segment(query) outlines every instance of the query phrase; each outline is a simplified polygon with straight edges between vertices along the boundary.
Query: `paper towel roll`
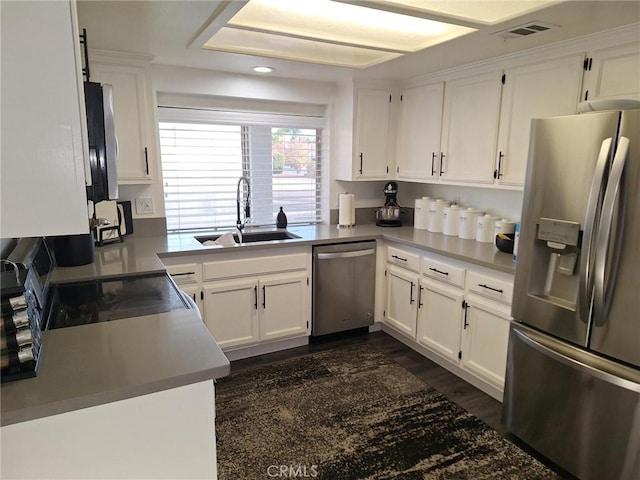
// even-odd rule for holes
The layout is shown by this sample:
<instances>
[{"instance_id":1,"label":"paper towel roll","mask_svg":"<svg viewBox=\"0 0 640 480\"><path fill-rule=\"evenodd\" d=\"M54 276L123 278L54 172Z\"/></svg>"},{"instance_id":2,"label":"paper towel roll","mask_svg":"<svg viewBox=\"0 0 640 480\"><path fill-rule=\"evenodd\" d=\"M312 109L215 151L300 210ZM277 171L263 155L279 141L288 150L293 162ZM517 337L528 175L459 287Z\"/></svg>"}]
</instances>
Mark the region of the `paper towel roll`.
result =
<instances>
[{"instance_id":1,"label":"paper towel roll","mask_svg":"<svg viewBox=\"0 0 640 480\"><path fill-rule=\"evenodd\" d=\"M414 216L414 229L427 230L428 206L428 198L421 198L415 200Z\"/></svg>"},{"instance_id":2,"label":"paper towel roll","mask_svg":"<svg viewBox=\"0 0 640 480\"><path fill-rule=\"evenodd\" d=\"M339 194L339 212L338 227L350 227L355 225L355 209L354 194Z\"/></svg>"}]
</instances>

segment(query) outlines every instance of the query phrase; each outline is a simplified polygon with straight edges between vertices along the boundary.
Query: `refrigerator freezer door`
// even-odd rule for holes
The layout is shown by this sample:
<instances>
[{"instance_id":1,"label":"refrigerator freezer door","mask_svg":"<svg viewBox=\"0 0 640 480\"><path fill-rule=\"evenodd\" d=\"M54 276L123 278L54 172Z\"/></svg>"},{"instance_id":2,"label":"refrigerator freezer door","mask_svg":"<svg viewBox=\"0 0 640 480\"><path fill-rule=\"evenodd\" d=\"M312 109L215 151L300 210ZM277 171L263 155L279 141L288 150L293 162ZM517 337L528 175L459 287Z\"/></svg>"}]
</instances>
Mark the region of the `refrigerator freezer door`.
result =
<instances>
[{"instance_id":1,"label":"refrigerator freezer door","mask_svg":"<svg viewBox=\"0 0 640 480\"><path fill-rule=\"evenodd\" d=\"M620 129L620 138L616 160L625 161L616 201L614 202L616 164L612 168L612 173L607 190L610 202L605 202L603 209L603 222L610 225L602 225L599 238L596 265L596 275L600 275L596 284L594 311L595 319L591 332L590 348L606 355L640 367L640 296L637 289L640 284L640 255L638 250L640 240L640 110L623 111ZM628 149L626 159L622 158L626 142L628 138ZM600 243L608 243L608 249ZM620 260L615 270L616 260Z\"/></svg>"},{"instance_id":2,"label":"refrigerator freezer door","mask_svg":"<svg viewBox=\"0 0 640 480\"><path fill-rule=\"evenodd\" d=\"M591 283L584 280L590 273L595 242L590 241L596 236L608 165L617 134L620 112L599 112L583 115L555 117L532 121L529 157L517 261L512 315L515 319L581 346L586 346L591 302ZM568 263L580 265L575 270L562 267Z\"/></svg>"},{"instance_id":3,"label":"refrigerator freezer door","mask_svg":"<svg viewBox=\"0 0 640 480\"><path fill-rule=\"evenodd\" d=\"M511 325L503 411L504 424L511 432L548 458L582 480L640 479L640 371L613 363L520 325Z\"/></svg>"}]
</instances>

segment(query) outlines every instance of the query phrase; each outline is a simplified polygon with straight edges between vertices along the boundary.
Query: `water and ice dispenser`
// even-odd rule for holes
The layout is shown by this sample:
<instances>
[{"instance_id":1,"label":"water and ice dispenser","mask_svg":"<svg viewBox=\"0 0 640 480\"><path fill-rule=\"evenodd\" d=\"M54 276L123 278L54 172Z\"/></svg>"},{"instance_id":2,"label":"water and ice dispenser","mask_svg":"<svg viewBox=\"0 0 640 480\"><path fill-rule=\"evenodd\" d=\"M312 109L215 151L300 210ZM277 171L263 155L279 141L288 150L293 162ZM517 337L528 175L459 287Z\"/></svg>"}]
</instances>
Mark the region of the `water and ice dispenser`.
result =
<instances>
[{"instance_id":1,"label":"water and ice dispenser","mask_svg":"<svg viewBox=\"0 0 640 480\"><path fill-rule=\"evenodd\" d=\"M577 267L580 255L581 237L580 224L576 222L546 218L540 218L536 226L536 235L531 260L533 265L543 268L531 268L530 290L529 294L567 309L575 310L578 298L579 278Z\"/></svg>"}]
</instances>

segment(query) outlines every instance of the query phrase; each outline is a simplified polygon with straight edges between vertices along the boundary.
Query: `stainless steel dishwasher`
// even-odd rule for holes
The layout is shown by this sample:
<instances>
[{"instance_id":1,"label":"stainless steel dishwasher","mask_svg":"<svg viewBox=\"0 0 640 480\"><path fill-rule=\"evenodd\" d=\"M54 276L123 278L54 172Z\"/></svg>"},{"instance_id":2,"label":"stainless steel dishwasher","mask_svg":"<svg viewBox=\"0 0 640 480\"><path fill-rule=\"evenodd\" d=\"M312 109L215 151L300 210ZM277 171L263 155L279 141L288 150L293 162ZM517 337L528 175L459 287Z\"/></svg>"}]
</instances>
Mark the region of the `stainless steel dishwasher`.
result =
<instances>
[{"instance_id":1,"label":"stainless steel dishwasher","mask_svg":"<svg viewBox=\"0 0 640 480\"><path fill-rule=\"evenodd\" d=\"M374 324L375 277L376 263L376 241L366 241L320 246L313 248L313 311L312 336L319 336L359 328Z\"/></svg>"}]
</instances>

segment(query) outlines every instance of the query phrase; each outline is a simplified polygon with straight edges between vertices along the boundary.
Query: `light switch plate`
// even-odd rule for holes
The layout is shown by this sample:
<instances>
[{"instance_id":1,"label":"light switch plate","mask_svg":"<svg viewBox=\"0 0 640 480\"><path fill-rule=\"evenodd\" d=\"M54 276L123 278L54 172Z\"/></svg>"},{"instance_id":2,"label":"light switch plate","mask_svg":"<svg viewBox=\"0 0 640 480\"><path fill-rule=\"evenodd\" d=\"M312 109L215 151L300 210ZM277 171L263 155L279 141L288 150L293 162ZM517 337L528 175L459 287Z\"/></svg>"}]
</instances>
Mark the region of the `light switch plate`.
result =
<instances>
[{"instance_id":1,"label":"light switch plate","mask_svg":"<svg viewBox=\"0 0 640 480\"><path fill-rule=\"evenodd\" d=\"M138 215L143 214L151 214L154 212L153 199L149 197L141 197L136 199L135 203L136 207L136 212Z\"/></svg>"}]
</instances>

